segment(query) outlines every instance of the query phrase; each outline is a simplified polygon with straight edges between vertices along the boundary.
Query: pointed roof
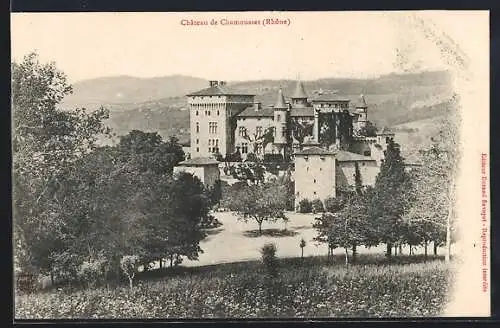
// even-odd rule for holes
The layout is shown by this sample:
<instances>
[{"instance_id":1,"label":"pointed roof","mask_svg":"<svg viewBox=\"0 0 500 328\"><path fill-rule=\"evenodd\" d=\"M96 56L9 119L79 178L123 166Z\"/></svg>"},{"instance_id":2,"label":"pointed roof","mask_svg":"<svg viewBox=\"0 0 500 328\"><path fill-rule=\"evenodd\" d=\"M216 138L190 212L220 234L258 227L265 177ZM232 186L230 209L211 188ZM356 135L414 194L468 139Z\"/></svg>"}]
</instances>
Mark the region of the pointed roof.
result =
<instances>
[{"instance_id":1,"label":"pointed roof","mask_svg":"<svg viewBox=\"0 0 500 328\"><path fill-rule=\"evenodd\" d=\"M367 104L363 94L361 94L359 98L357 103L356 104L356 108L367 108Z\"/></svg>"},{"instance_id":2,"label":"pointed roof","mask_svg":"<svg viewBox=\"0 0 500 328\"><path fill-rule=\"evenodd\" d=\"M274 106L275 109L286 109L288 108L285 101L281 87L278 92L278 94L276 102Z\"/></svg>"},{"instance_id":3,"label":"pointed roof","mask_svg":"<svg viewBox=\"0 0 500 328\"><path fill-rule=\"evenodd\" d=\"M307 95L304 88L303 84L299 79L297 82L295 91L292 97L290 98L295 99L307 99Z\"/></svg>"}]
</instances>

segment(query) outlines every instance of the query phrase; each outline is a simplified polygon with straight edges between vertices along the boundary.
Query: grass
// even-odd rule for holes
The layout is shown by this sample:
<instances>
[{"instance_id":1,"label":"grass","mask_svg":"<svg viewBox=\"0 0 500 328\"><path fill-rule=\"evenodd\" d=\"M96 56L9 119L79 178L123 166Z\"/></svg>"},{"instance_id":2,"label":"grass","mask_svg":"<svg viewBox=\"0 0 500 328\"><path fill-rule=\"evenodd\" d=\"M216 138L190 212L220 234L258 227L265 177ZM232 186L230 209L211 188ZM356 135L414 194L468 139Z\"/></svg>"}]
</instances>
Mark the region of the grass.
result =
<instances>
[{"instance_id":1,"label":"grass","mask_svg":"<svg viewBox=\"0 0 500 328\"><path fill-rule=\"evenodd\" d=\"M360 255L357 264L344 266L342 256L338 255L329 263L325 257L293 258L279 259L278 264L278 278L270 279L261 263L254 261L196 267L187 267L142 273L136 286L132 291L126 285L111 289L78 290L67 288L37 294L16 296L15 317L19 319L120 318L227 318L296 317L301 318L324 317L407 317L438 316L446 303L448 280L450 270L442 260L431 260L425 263L409 263L418 261L419 257L412 258L403 256L394 259L392 264L372 255Z\"/></svg>"}]
</instances>

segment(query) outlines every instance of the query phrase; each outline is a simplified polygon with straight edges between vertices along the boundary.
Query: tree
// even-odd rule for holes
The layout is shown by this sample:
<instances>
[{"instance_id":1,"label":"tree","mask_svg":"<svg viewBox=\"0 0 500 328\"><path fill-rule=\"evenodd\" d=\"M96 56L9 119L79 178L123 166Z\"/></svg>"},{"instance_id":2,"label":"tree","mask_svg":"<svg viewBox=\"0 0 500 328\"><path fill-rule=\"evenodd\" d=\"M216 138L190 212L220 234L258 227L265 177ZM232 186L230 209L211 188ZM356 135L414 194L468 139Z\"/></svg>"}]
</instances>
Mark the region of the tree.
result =
<instances>
[{"instance_id":1,"label":"tree","mask_svg":"<svg viewBox=\"0 0 500 328\"><path fill-rule=\"evenodd\" d=\"M369 219L369 209L364 195L346 191L341 194L343 200L341 209L335 212L324 213L321 217L316 218L316 222L312 226L318 230L318 235L315 240L328 243L330 249L341 247L345 249L345 263L348 264L348 249L352 248L353 254L353 263L356 259L356 246L366 243L369 244L368 231L371 227L371 223Z\"/></svg>"},{"instance_id":2,"label":"tree","mask_svg":"<svg viewBox=\"0 0 500 328\"><path fill-rule=\"evenodd\" d=\"M299 212L302 213L311 213L312 211L312 202L307 199L301 199L299 203Z\"/></svg>"},{"instance_id":3,"label":"tree","mask_svg":"<svg viewBox=\"0 0 500 328\"><path fill-rule=\"evenodd\" d=\"M422 167L415 171L414 178L414 187L412 190L413 201L408 205L409 209L406 217L408 224L418 227L425 246L432 240L435 246L435 253L437 245L446 244L446 261L450 260L451 235L453 223L451 219L453 215L454 193L454 181L457 162L455 150L445 147L447 139L453 137L441 134L439 138L434 138L431 147L420 152Z\"/></svg>"},{"instance_id":4,"label":"tree","mask_svg":"<svg viewBox=\"0 0 500 328\"><path fill-rule=\"evenodd\" d=\"M375 137L378 131L377 127L372 122L368 121L367 121L365 126L362 127L358 132L360 136L371 137Z\"/></svg>"},{"instance_id":5,"label":"tree","mask_svg":"<svg viewBox=\"0 0 500 328\"><path fill-rule=\"evenodd\" d=\"M301 249L301 258L303 258L304 252L304 248L306 245L306 241L302 238L300 242L299 246Z\"/></svg>"},{"instance_id":6,"label":"tree","mask_svg":"<svg viewBox=\"0 0 500 328\"><path fill-rule=\"evenodd\" d=\"M14 239L19 251L24 253L22 260L18 262L24 269L44 273L52 273L57 253L63 253L64 237L60 231L66 220L66 198L70 197L65 182L67 175L75 169L75 162L94 149L98 136L110 134L110 129L103 124L109 113L103 108L88 114L85 109L65 110L57 108L61 100L73 91L63 72L59 71L53 63L41 64L36 53L30 53L19 63L12 63L12 104L13 116L12 139L13 161L13 207ZM13 257L19 257L16 251Z\"/></svg>"},{"instance_id":7,"label":"tree","mask_svg":"<svg viewBox=\"0 0 500 328\"><path fill-rule=\"evenodd\" d=\"M320 213L324 211L324 209L323 202L319 199L315 199L311 202L312 212L315 213Z\"/></svg>"},{"instance_id":8,"label":"tree","mask_svg":"<svg viewBox=\"0 0 500 328\"><path fill-rule=\"evenodd\" d=\"M240 189L236 191L232 198L229 201L228 208L238 213L238 219L245 221L252 220L257 221L259 228L259 233L262 233L262 223L265 221L275 221L279 219L285 219L286 193L283 186L274 181L257 185L241 185Z\"/></svg>"},{"instance_id":9,"label":"tree","mask_svg":"<svg viewBox=\"0 0 500 328\"><path fill-rule=\"evenodd\" d=\"M405 170L403 159L400 154L399 146L391 140L387 145L384 161L382 163L380 171L377 176L371 201L372 209L372 214L378 231L377 233L380 238L380 242L386 243L387 247L386 257L391 257L392 253L392 246L396 243L402 241L402 231L404 227L403 217L405 209L407 196L410 189L410 180Z\"/></svg>"},{"instance_id":10,"label":"tree","mask_svg":"<svg viewBox=\"0 0 500 328\"><path fill-rule=\"evenodd\" d=\"M120 263L121 267L123 271L127 276L129 280L129 286L132 291L133 285L133 280L137 271L139 260L138 256L134 255L126 255L121 258Z\"/></svg>"}]
</instances>

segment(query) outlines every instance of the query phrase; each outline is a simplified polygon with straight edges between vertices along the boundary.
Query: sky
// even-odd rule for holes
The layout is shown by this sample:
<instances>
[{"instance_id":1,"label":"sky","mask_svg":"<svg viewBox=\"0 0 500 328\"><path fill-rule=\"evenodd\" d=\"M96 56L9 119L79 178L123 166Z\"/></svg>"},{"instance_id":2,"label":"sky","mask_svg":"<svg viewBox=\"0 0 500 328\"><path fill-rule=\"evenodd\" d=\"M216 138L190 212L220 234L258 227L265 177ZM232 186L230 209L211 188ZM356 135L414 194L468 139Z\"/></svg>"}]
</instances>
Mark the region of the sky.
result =
<instances>
[{"instance_id":1,"label":"sky","mask_svg":"<svg viewBox=\"0 0 500 328\"><path fill-rule=\"evenodd\" d=\"M427 25L455 40L464 39L456 45L466 52L475 50L474 39L463 37L463 26L473 26L484 20L485 12L437 12L263 12L227 13L16 13L11 15L11 48L13 60L18 61L30 51L37 50L42 61L55 61L58 68L66 73L70 82L99 77L119 75L150 77L178 74L218 80L295 79L309 80L326 77L371 77L394 72L449 69L450 63L443 58L442 50L432 38L427 37L412 23L417 15L425 18ZM289 19L290 25L220 26L222 18L262 20L269 18ZM217 21L220 25L186 26L181 24L182 19L191 20Z\"/></svg>"}]
</instances>

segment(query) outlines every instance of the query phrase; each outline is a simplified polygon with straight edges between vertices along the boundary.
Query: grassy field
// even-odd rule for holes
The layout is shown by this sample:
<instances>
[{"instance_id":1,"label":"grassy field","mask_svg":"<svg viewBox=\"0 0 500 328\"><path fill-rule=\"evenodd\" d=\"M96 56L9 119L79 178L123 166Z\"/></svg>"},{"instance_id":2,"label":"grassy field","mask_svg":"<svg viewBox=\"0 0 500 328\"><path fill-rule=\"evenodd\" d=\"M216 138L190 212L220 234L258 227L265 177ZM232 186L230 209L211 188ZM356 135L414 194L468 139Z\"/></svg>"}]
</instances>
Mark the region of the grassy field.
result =
<instances>
[{"instance_id":1,"label":"grassy field","mask_svg":"<svg viewBox=\"0 0 500 328\"><path fill-rule=\"evenodd\" d=\"M426 263L409 263L420 261L420 256L394 258L394 263L386 263L382 256L365 254L359 256L358 264L346 266L341 263L341 256L332 264L321 257L279 259L277 278L270 279L261 263L254 261L208 266L179 268L158 270L142 274L132 291L125 285L111 289L73 290L66 288L30 295L16 296L15 315L17 319L142 318L221 318L292 317L303 318L326 317L420 317L440 315L446 302L447 289L450 269L441 260L433 260Z\"/></svg>"},{"instance_id":2,"label":"grassy field","mask_svg":"<svg viewBox=\"0 0 500 328\"><path fill-rule=\"evenodd\" d=\"M214 230L201 245L204 252L197 261L185 261L182 266L139 273L134 289L130 291L126 281L122 286L89 290L73 287L50 289L33 295L15 295L15 317L21 319L106 318L194 318L313 317L406 317L439 316L446 305L451 268L442 261L444 249L439 249L437 257L430 255L424 264L422 248L416 251L417 255L409 256L407 247L403 254L390 260L384 257L384 246L369 248L358 247L359 255L355 264L344 265L344 250L336 249L333 259L327 260L327 246L313 242L316 232L312 227L315 215L309 214L288 213L290 220L286 226L281 222L263 224L263 235L257 234L257 224L253 222L240 222L232 212L214 213L224 226ZM277 245L278 267L278 276L271 280L260 260L260 248L267 242L273 242ZM299 244L302 237L307 243L302 260Z\"/></svg>"}]
</instances>

